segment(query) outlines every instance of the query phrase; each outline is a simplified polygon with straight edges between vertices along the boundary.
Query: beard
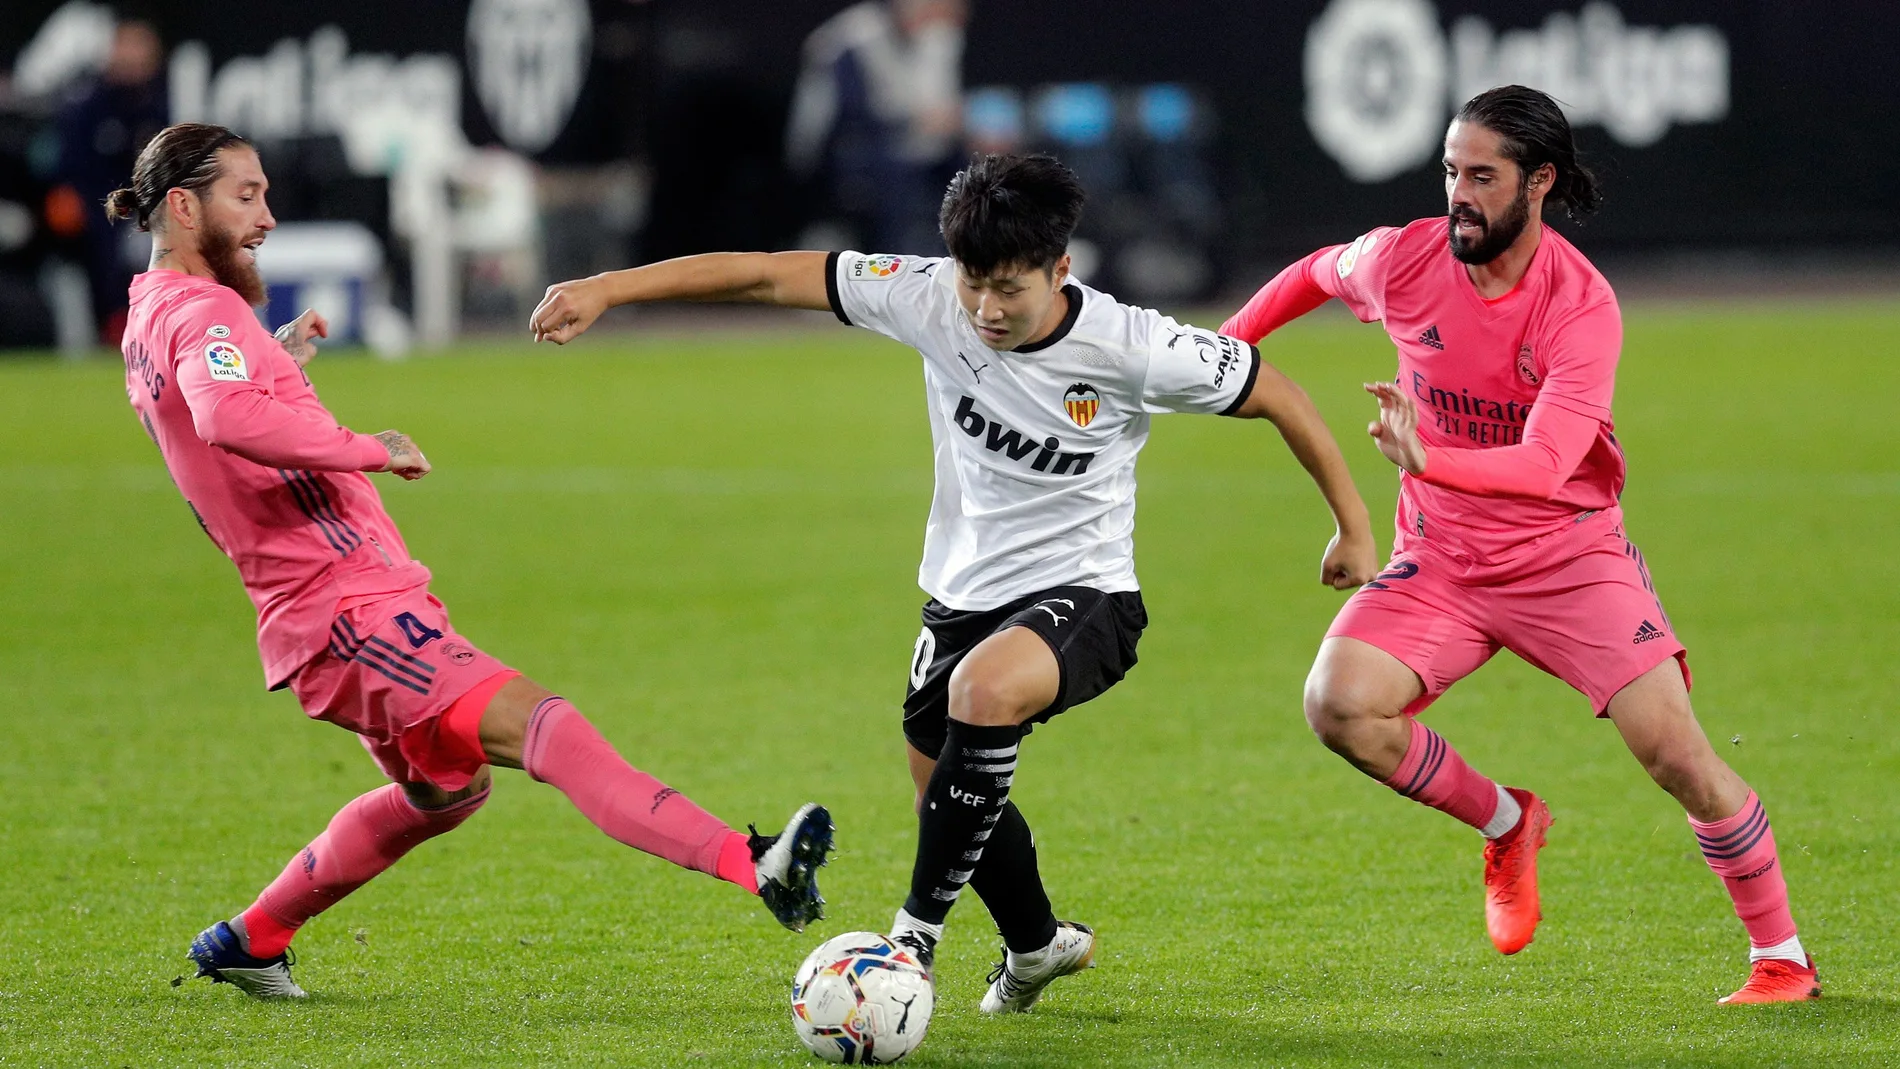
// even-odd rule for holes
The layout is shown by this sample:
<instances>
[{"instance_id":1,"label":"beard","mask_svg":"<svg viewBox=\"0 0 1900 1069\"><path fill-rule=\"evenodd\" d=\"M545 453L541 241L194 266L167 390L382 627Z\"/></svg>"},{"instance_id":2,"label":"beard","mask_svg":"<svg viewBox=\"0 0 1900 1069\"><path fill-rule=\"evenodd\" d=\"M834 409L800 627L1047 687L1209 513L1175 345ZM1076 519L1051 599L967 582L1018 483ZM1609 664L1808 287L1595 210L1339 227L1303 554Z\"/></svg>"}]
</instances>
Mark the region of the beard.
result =
<instances>
[{"instance_id":1,"label":"beard","mask_svg":"<svg viewBox=\"0 0 1900 1069\"><path fill-rule=\"evenodd\" d=\"M1528 225L1529 205L1527 192L1523 189L1494 224L1473 209L1452 208L1448 216L1448 231L1450 250L1455 258L1468 265L1481 265L1493 261L1514 243ZM1475 241L1468 242L1460 238L1457 226L1460 221L1476 224L1480 229L1480 237Z\"/></svg>"},{"instance_id":2,"label":"beard","mask_svg":"<svg viewBox=\"0 0 1900 1069\"><path fill-rule=\"evenodd\" d=\"M210 223L205 229L201 252L216 281L238 293L249 306L258 307L266 303L265 285L255 264L243 248L241 240L235 232Z\"/></svg>"}]
</instances>

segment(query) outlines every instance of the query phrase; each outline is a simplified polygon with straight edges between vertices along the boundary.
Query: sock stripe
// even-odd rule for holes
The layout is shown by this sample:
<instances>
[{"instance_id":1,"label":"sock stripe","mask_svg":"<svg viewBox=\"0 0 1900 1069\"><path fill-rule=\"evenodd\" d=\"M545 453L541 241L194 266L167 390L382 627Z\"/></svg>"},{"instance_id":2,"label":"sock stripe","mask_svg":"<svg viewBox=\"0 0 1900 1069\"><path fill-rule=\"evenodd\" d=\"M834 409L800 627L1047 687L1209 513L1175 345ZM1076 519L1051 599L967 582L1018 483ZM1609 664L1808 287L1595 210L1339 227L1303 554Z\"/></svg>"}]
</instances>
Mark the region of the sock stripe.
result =
<instances>
[{"instance_id":1,"label":"sock stripe","mask_svg":"<svg viewBox=\"0 0 1900 1069\"><path fill-rule=\"evenodd\" d=\"M1752 824L1766 814L1764 808L1758 800L1742 818L1740 823L1726 832L1704 831L1718 827L1721 822L1714 824L1697 824L1695 832L1697 838L1708 845L1720 847L1728 841L1739 837L1749 831Z\"/></svg>"},{"instance_id":2,"label":"sock stripe","mask_svg":"<svg viewBox=\"0 0 1900 1069\"><path fill-rule=\"evenodd\" d=\"M973 764L966 766L974 771L990 773L1001 773L1013 771L1017 766L1015 760L1003 763L989 764Z\"/></svg>"},{"instance_id":3,"label":"sock stripe","mask_svg":"<svg viewBox=\"0 0 1900 1069\"><path fill-rule=\"evenodd\" d=\"M1764 821L1753 838L1747 840L1742 844L1719 849L1706 846L1701 847L1706 860L1714 861L1731 860L1751 852L1770 832L1769 825Z\"/></svg>"},{"instance_id":4,"label":"sock stripe","mask_svg":"<svg viewBox=\"0 0 1900 1069\"><path fill-rule=\"evenodd\" d=\"M962 748L962 755L968 758L989 759L1011 758L1017 755L1020 746L1011 745L1006 747L996 748L976 748L968 747Z\"/></svg>"},{"instance_id":5,"label":"sock stripe","mask_svg":"<svg viewBox=\"0 0 1900 1069\"><path fill-rule=\"evenodd\" d=\"M1755 846L1768 831L1769 825L1764 808L1758 803L1740 828L1723 836L1713 837L1703 835L1700 831L1696 833L1699 845L1705 856L1712 860L1726 860L1745 854Z\"/></svg>"},{"instance_id":6,"label":"sock stripe","mask_svg":"<svg viewBox=\"0 0 1900 1069\"><path fill-rule=\"evenodd\" d=\"M1443 764L1447 749L1447 745L1441 736L1429 729L1425 729L1426 750L1424 757L1409 783L1399 792L1409 797L1414 797L1429 786Z\"/></svg>"}]
</instances>

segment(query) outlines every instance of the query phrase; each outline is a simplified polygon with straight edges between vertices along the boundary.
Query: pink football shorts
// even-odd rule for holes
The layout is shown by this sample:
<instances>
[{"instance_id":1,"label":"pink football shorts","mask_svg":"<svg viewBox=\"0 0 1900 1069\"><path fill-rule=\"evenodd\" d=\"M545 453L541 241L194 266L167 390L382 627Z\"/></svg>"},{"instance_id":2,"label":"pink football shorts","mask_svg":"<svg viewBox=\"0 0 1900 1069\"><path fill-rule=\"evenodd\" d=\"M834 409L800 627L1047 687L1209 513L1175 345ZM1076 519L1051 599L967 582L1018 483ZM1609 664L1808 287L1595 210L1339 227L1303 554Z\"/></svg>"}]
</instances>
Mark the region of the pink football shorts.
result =
<instances>
[{"instance_id":1,"label":"pink football shorts","mask_svg":"<svg viewBox=\"0 0 1900 1069\"><path fill-rule=\"evenodd\" d=\"M308 716L354 731L385 774L395 782L427 782L448 792L463 789L486 762L478 737L480 716L489 699L516 673L454 631L443 604L423 587L344 608L334 617L328 648L293 675L290 685Z\"/></svg>"},{"instance_id":2,"label":"pink football shorts","mask_svg":"<svg viewBox=\"0 0 1900 1069\"><path fill-rule=\"evenodd\" d=\"M1351 637L1378 647L1410 667L1424 683L1424 694L1405 710L1415 715L1503 647L1589 697L1596 714L1604 717L1611 697L1634 680L1673 656L1680 663L1686 685L1691 681L1684 645L1677 639L1639 550L1626 538L1619 511L1595 514L1503 566L1477 563L1418 538L1408 539L1381 574L1348 599L1326 637Z\"/></svg>"}]
</instances>

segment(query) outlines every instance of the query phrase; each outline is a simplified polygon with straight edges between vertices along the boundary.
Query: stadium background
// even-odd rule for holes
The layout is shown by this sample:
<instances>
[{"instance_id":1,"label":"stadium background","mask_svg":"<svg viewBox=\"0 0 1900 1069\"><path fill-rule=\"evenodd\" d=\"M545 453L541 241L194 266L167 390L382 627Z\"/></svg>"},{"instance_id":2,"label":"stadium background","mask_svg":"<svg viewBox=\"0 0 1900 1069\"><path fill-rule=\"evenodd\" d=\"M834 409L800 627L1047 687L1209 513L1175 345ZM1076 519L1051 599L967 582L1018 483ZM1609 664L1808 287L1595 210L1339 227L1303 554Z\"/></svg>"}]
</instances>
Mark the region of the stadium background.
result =
<instances>
[{"instance_id":1,"label":"stadium background","mask_svg":"<svg viewBox=\"0 0 1900 1069\"><path fill-rule=\"evenodd\" d=\"M1707 1005L1740 978L1740 931L1671 806L1565 688L1504 657L1434 709L1435 723L1481 767L1547 791L1556 807L1545 932L1522 958L1496 959L1476 925L1476 850L1459 828L1386 797L1312 742L1298 716L1297 688L1336 599L1309 581L1324 514L1278 446L1208 421L1163 421L1145 463L1140 566L1158 622L1127 685L1033 740L1019 799L1036 820L1058 904L1105 930L1105 965L1024 1022L975 1021L988 927L966 906L946 947L945 1005L917 1064L1895 1064L1899 985L1891 641L1900 595L1884 571L1900 516L1900 434L1879 412L1900 381L1899 9L1888 3L1429 2L975 4L969 7L952 159L972 144L1049 148L1079 167L1095 196L1085 228L1091 281L1211 324L1294 255L1442 208L1432 152L1456 97L1503 79L1541 84L1566 100L1610 199L1573 237L1620 289L1630 324L1617 410L1632 461L1631 522L1695 655L1702 719L1773 810L1803 927L1831 985L1820 1007L1740 1018ZM574 697L633 758L732 819L765 821L809 793L838 810L847 853L830 872L836 930L884 925L908 864L908 798L891 711L915 627L914 557L930 484L913 368L894 347L810 316L699 308L613 316L606 331L558 354L528 349L518 327L547 281L662 256L720 248L784 248L874 229L878 204L841 212L837 177L788 165L787 130L808 36L846 3L506 0L298 5L203 0L128 6L163 43L156 95L171 116L226 120L260 141L282 230L265 247L274 321L314 303L348 328L312 371L329 404L352 426L414 433L440 470L385 497L467 633ZM327 994L310 1012L234 1005L228 990L170 986L189 933L237 906L372 773L353 743L257 687L247 607L126 412L97 276L137 263L138 244L97 237L78 156L113 148L86 100L110 49L114 12L88 3L13 0L0 29L0 664L16 698L0 725L0 1065L251 1063L801 1064L781 1014L784 978L805 950L696 879L613 852L544 791L511 779L470 829L424 849L306 933L304 980ZM1390 372L1379 332L1323 313L1277 338L1270 356L1310 388L1345 445L1376 517L1390 511L1390 469L1352 436L1366 409L1356 384Z\"/></svg>"}]
</instances>

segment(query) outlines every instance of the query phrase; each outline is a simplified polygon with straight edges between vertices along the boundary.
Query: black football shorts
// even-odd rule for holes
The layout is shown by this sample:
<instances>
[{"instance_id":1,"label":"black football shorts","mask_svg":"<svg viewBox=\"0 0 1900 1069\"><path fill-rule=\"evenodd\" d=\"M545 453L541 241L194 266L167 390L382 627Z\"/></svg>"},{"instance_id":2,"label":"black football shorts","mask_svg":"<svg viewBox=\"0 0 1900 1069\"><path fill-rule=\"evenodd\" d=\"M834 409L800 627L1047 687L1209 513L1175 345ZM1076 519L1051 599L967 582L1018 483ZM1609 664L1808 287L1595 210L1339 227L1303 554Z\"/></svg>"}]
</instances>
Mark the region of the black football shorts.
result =
<instances>
[{"instance_id":1,"label":"black football shorts","mask_svg":"<svg viewBox=\"0 0 1900 1069\"><path fill-rule=\"evenodd\" d=\"M1122 679L1137 662L1136 647L1148 619L1140 592L1107 593L1084 586L1061 586L1038 592L986 611L958 611L931 599L922 609L923 628L914 649L903 713L903 732L913 747L934 759L942 751L949 717L948 685L953 672L970 650L995 633L1012 626L1023 626L1041 636L1055 655L1062 676L1056 701L1025 723L1025 730L1100 695Z\"/></svg>"}]
</instances>

